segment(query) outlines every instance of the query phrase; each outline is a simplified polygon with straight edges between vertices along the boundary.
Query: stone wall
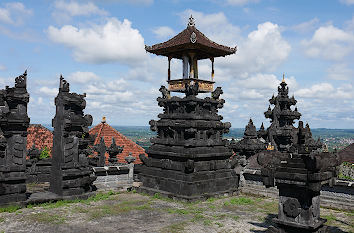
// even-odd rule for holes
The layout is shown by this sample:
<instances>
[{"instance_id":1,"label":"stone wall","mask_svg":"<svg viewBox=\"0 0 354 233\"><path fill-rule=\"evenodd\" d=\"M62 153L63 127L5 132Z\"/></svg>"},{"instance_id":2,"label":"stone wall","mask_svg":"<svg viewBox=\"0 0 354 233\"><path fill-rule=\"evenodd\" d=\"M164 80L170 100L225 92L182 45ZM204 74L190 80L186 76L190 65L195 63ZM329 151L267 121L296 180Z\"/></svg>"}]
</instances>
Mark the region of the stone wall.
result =
<instances>
[{"instance_id":1,"label":"stone wall","mask_svg":"<svg viewBox=\"0 0 354 233\"><path fill-rule=\"evenodd\" d=\"M26 168L26 174L27 180L26 178L26 183L37 183L48 182L50 181L51 167L51 159L49 158L47 159L39 160L39 161L31 163L30 161L27 161Z\"/></svg>"}]
</instances>

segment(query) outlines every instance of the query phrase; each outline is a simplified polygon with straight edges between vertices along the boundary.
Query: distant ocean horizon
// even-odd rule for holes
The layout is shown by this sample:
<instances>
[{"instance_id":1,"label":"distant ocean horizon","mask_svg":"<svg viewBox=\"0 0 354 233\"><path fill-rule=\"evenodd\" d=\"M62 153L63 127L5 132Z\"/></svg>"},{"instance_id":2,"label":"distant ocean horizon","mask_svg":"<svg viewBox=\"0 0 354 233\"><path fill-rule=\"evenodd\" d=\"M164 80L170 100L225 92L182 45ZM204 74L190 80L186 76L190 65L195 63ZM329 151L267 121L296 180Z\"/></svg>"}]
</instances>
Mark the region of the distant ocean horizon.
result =
<instances>
[{"instance_id":1,"label":"distant ocean horizon","mask_svg":"<svg viewBox=\"0 0 354 233\"><path fill-rule=\"evenodd\" d=\"M111 126L121 133L136 142L136 137L140 137L144 138L154 136L157 134L150 130L150 126L115 126ZM339 137L350 138L354 139L354 129L340 129L320 128L310 128L314 138L317 139L318 137L322 138L335 137ZM243 137L243 135L245 128L230 128L230 133L223 135L227 138L239 138ZM48 124L41 124L45 127L52 131L53 131L53 127ZM91 128L94 126L90 127Z\"/></svg>"},{"instance_id":2,"label":"distant ocean horizon","mask_svg":"<svg viewBox=\"0 0 354 233\"><path fill-rule=\"evenodd\" d=\"M345 128L347 129L341 128L312 128L311 126L311 131L315 130L322 130L339 131L349 131L353 133L354 135L354 128ZM116 129L121 128L146 128L150 129L150 126L135 126L113 125L109 125ZM40 124L43 126L50 130L53 130L53 128L50 124ZM235 127L231 127L230 130L245 130L245 127L241 128ZM33 123L35 124L39 124L41 123ZM91 128L95 126L92 126L88 128ZM259 128L256 129L259 130Z\"/></svg>"}]
</instances>

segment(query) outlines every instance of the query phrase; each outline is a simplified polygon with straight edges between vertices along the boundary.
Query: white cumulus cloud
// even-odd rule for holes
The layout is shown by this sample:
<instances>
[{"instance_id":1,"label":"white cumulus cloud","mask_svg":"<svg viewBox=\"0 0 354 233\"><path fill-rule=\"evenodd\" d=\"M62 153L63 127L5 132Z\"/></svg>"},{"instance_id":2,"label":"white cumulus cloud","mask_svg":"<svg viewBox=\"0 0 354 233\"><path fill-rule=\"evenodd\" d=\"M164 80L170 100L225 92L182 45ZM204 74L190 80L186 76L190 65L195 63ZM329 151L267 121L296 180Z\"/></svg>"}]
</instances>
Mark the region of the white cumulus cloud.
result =
<instances>
[{"instance_id":1,"label":"white cumulus cloud","mask_svg":"<svg viewBox=\"0 0 354 233\"><path fill-rule=\"evenodd\" d=\"M67 13L72 16L93 15L91 14L105 15L109 14L107 12L103 10L98 8L96 5L91 2L81 4L77 2L73 1L68 1L68 2L61 0L55 2L55 7L56 9Z\"/></svg>"},{"instance_id":2,"label":"white cumulus cloud","mask_svg":"<svg viewBox=\"0 0 354 233\"><path fill-rule=\"evenodd\" d=\"M343 30L332 25L326 25L328 26L323 26L317 29L310 40L305 40L301 42L305 47L305 52L309 57L318 58L322 58L330 60L339 60L343 58L352 52L354 48L354 35L352 32Z\"/></svg>"},{"instance_id":3,"label":"white cumulus cloud","mask_svg":"<svg viewBox=\"0 0 354 233\"><path fill-rule=\"evenodd\" d=\"M340 0L341 3L348 5L353 5L354 4L354 0Z\"/></svg>"},{"instance_id":4,"label":"white cumulus cloud","mask_svg":"<svg viewBox=\"0 0 354 233\"><path fill-rule=\"evenodd\" d=\"M174 35L175 34L174 30L167 26L160 26L162 27L158 27L153 30L153 32L158 38L163 39L167 37L170 37Z\"/></svg>"},{"instance_id":5,"label":"white cumulus cloud","mask_svg":"<svg viewBox=\"0 0 354 233\"><path fill-rule=\"evenodd\" d=\"M221 62L223 67L228 67L233 76L237 76L237 78L245 78L253 73L274 71L280 64L286 60L290 53L291 47L289 43L282 37L279 26L270 22L264 22L266 23L259 24L256 30L249 33L247 38L242 40L239 44L237 54L227 57L227 59L222 59Z\"/></svg>"},{"instance_id":6,"label":"white cumulus cloud","mask_svg":"<svg viewBox=\"0 0 354 233\"><path fill-rule=\"evenodd\" d=\"M179 14L181 20L187 27L188 20L191 14L195 20L195 24L198 29L202 32L210 39L216 42L216 43L220 43L224 44L228 46L235 46L237 43L240 36L241 31L239 27L234 25L229 22L227 18L223 12L208 14L201 12L188 9Z\"/></svg>"},{"instance_id":7,"label":"white cumulus cloud","mask_svg":"<svg viewBox=\"0 0 354 233\"><path fill-rule=\"evenodd\" d=\"M89 83L93 81L97 81L101 79L94 73L92 72L88 72L76 71L78 72L74 72L68 75L68 81L71 82L83 84L85 84Z\"/></svg>"},{"instance_id":8,"label":"white cumulus cloud","mask_svg":"<svg viewBox=\"0 0 354 233\"><path fill-rule=\"evenodd\" d=\"M226 3L230 5L241 6L251 3L256 3L260 1L258 0L226 0Z\"/></svg>"},{"instance_id":9,"label":"white cumulus cloud","mask_svg":"<svg viewBox=\"0 0 354 233\"><path fill-rule=\"evenodd\" d=\"M40 88L39 91L40 93L50 97L54 97L55 96L58 94L58 88L51 88L44 86Z\"/></svg>"},{"instance_id":10,"label":"white cumulus cloud","mask_svg":"<svg viewBox=\"0 0 354 233\"><path fill-rule=\"evenodd\" d=\"M53 42L62 44L69 48L73 51L73 56L76 61L97 64L117 62L125 64L135 65L146 58L146 55L144 47L144 39L138 30L131 27L131 22L125 18L122 22L115 18L109 18L105 24L101 25L93 25L90 27L84 27L80 28L70 25L66 25L60 28L50 26L47 31L49 37Z\"/></svg>"},{"instance_id":11,"label":"white cumulus cloud","mask_svg":"<svg viewBox=\"0 0 354 233\"><path fill-rule=\"evenodd\" d=\"M292 29L297 32L301 33L305 33L314 30L317 24L319 23L319 19L318 18L314 18L310 20L293 26Z\"/></svg>"},{"instance_id":12,"label":"white cumulus cloud","mask_svg":"<svg viewBox=\"0 0 354 233\"><path fill-rule=\"evenodd\" d=\"M336 80L348 80L352 79L354 74L353 70L349 68L347 64L341 63L337 64L334 64L330 66L327 70L328 76L329 79Z\"/></svg>"},{"instance_id":13,"label":"white cumulus cloud","mask_svg":"<svg viewBox=\"0 0 354 233\"><path fill-rule=\"evenodd\" d=\"M0 22L1 22L14 25L18 25L22 24L25 18L33 14L32 10L26 8L23 3L17 2L9 2L11 3L7 3L1 8L0 6Z\"/></svg>"}]
</instances>

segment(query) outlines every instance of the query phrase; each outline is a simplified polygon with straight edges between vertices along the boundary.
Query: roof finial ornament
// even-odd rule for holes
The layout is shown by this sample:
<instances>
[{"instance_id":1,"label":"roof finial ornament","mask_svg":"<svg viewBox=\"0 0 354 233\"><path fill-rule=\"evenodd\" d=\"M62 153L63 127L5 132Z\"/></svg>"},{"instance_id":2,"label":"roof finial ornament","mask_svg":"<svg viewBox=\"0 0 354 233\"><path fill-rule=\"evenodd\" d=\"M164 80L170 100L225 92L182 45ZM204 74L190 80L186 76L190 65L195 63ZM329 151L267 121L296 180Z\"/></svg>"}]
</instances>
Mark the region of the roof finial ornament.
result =
<instances>
[{"instance_id":1,"label":"roof finial ornament","mask_svg":"<svg viewBox=\"0 0 354 233\"><path fill-rule=\"evenodd\" d=\"M106 123L106 117L104 116L103 115L101 123Z\"/></svg>"},{"instance_id":2,"label":"roof finial ornament","mask_svg":"<svg viewBox=\"0 0 354 233\"><path fill-rule=\"evenodd\" d=\"M285 73L283 73L283 77L282 82L285 83Z\"/></svg>"},{"instance_id":3,"label":"roof finial ornament","mask_svg":"<svg viewBox=\"0 0 354 233\"><path fill-rule=\"evenodd\" d=\"M191 13L191 17L190 15L188 25L190 27L194 27L195 25L195 20L192 15Z\"/></svg>"}]
</instances>

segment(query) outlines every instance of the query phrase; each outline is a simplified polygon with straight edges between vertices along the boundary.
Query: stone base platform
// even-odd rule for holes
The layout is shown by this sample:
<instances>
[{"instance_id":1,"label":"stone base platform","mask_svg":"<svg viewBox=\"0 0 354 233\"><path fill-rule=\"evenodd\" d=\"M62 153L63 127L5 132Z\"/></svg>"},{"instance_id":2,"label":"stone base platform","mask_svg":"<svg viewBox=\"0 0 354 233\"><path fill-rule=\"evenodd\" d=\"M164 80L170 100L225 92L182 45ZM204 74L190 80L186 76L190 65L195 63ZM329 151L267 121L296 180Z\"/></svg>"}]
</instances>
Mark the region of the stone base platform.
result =
<instances>
[{"instance_id":1,"label":"stone base platform","mask_svg":"<svg viewBox=\"0 0 354 233\"><path fill-rule=\"evenodd\" d=\"M226 169L210 171L187 173L171 170L164 170L159 168L143 166L139 175L138 176L140 182L142 182L142 186L136 188L137 191L152 194L158 193L172 198L183 199L189 201L199 200L222 195L229 195L237 192L238 188L239 176L231 169Z\"/></svg>"},{"instance_id":2,"label":"stone base platform","mask_svg":"<svg viewBox=\"0 0 354 233\"><path fill-rule=\"evenodd\" d=\"M37 192L39 193L34 193L30 195L28 201L27 199L26 204L38 204L48 202L54 202L62 200L69 200L84 199L88 199L88 198L97 194L96 192L89 192L82 194L78 195L64 196L60 196L54 193L50 192Z\"/></svg>"},{"instance_id":3,"label":"stone base platform","mask_svg":"<svg viewBox=\"0 0 354 233\"><path fill-rule=\"evenodd\" d=\"M271 227L267 229L266 233L309 233L329 233L331 232L328 227L322 224L327 221L323 219L322 218L319 224L318 223L319 226L315 228L313 228L303 227L305 228L293 226L288 225L276 224L276 226L271 226Z\"/></svg>"}]
</instances>

